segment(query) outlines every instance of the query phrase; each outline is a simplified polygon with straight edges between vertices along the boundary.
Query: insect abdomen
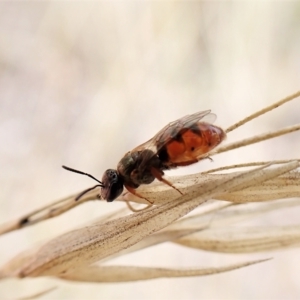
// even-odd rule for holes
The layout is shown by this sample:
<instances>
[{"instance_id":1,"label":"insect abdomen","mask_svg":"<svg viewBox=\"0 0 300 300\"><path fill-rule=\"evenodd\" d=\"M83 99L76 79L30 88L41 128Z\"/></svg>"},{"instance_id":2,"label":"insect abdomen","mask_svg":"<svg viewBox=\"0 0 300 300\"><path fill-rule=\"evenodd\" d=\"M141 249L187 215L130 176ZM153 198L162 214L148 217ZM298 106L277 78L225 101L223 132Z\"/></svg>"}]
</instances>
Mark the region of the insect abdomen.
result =
<instances>
[{"instance_id":1,"label":"insect abdomen","mask_svg":"<svg viewBox=\"0 0 300 300\"><path fill-rule=\"evenodd\" d=\"M206 123L197 123L187 129L183 129L182 131L178 133L178 137L175 137L160 150L159 156L162 161L167 164L171 164L175 165L194 160L202 156L214 148L221 143L224 139L226 135L224 131L220 128L216 126Z\"/></svg>"}]
</instances>

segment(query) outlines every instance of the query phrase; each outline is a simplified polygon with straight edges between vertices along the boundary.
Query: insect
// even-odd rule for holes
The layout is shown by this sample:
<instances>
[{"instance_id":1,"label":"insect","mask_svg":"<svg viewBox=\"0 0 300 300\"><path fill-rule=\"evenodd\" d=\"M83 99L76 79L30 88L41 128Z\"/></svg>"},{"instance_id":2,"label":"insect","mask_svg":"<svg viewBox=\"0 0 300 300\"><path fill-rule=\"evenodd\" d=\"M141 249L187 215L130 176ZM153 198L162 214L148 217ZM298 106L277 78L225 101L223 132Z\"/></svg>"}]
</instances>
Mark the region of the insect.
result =
<instances>
[{"instance_id":1,"label":"insect","mask_svg":"<svg viewBox=\"0 0 300 300\"><path fill-rule=\"evenodd\" d=\"M193 164L204 158L208 157L208 153L225 139L226 135L224 131L219 127L212 124L217 117L210 110L206 110L190 115L185 116L175 121L170 123L157 133L153 138L130 151L125 154L118 164L116 170L112 169L108 169L104 173L101 181L89 174L64 166L64 169L87 176L97 181L98 184L84 191L77 196L76 200L80 199L84 194L97 187L101 188L99 196L110 203L122 193L124 187L131 193L152 203L137 192L136 189L143 184L150 184L156 179L166 184L175 189L181 194L183 193L163 177L164 171Z\"/></svg>"}]
</instances>

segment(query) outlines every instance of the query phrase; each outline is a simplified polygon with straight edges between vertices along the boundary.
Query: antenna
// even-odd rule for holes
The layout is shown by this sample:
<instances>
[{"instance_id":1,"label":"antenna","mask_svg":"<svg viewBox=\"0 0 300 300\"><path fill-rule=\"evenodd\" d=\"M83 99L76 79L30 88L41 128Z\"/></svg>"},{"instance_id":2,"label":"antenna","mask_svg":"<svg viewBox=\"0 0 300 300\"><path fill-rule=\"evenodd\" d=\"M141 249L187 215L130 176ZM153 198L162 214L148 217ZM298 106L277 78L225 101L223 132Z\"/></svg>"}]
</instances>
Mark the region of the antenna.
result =
<instances>
[{"instance_id":1,"label":"antenna","mask_svg":"<svg viewBox=\"0 0 300 300\"><path fill-rule=\"evenodd\" d=\"M94 187L90 188L89 188L85 190L81 193L75 198L75 201L78 201L83 195L92 190L96 188L97 187L103 187L100 185L95 185Z\"/></svg>"},{"instance_id":2,"label":"antenna","mask_svg":"<svg viewBox=\"0 0 300 300\"><path fill-rule=\"evenodd\" d=\"M62 167L67 170L72 172L80 174L85 175L93 179L99 183L100 184L98 184L91 188L89 188L85 190L81 193L75 198L75 201L78 201L83 195L92 190L96 188L97 187L104 187L104 184L93 176L91 174L85 173L81 171L73 169L63 165Z\"/></svg>"},{"instance_id":3,"label":"antenna","mask_svg":"<svg viewBox=\"0 0 300 300\"><path fill-rule=\"evenodd\" d=\"M67 170L72 172L80 174L85 175L93 179L99 183L100 183L100 186L103 187L104 187L103 183L90 174L82 172L83 171L76 170L63 165L62 167Z\"/></svg>"}]
</instances>

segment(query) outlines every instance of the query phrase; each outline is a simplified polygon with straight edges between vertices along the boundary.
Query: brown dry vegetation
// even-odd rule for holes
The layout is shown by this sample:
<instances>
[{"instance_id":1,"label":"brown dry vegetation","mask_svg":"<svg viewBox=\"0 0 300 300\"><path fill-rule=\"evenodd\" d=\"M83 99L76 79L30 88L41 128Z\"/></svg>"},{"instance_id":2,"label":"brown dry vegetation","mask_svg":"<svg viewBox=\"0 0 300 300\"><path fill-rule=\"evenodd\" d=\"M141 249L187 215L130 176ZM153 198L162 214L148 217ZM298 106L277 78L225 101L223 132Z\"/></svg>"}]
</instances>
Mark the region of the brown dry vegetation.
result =
<instances>
[{"instance_id":1,"label":"brown dry vegetation","mask_svg":"<svg viewBox=\"0 0 300 300\"><path fill-rule=\"evenodd\" d=\"M193 2L187 3L103 3L17 3L1 2L0 7L0 43L1 75L0 79L1 155L1 247L1 297L15 298L29 296L50 298L113 298L132 299L138 294L147 299L170 297L185 298L293 298L299 294L297 254L300 240L299 213L299 133L290 133L299 130L299 92L286 99L296 99L236 129L234 123L299 88L298 45L298 3L271 3L253 4ZM166 176L185 193L182 197L166 186L156 183L138 189L156 204L147 210L133 214L125 208L124 200L132 200L135 208L141 200L125 194L112 204L95 201L95 191L75 203L74 196L92 183L86 179L71 175L59 169L62 164L70 165L101 177L103 170L114 167L125 152L148 139L168 122L187 114L211 108L218 116L216 124L228 130L228 138L211 156L214 162L204 161L190 168L181 168ZM53 199L60 199L71 191L75 193L54 204ZM259 264L232 272L228 271L254 264ZM112 283L93 285L88 282ZM224 272L215 276L197 277ZM154 278L169 278L162 280L146 280Z\"/></svg>"}]
</instances>

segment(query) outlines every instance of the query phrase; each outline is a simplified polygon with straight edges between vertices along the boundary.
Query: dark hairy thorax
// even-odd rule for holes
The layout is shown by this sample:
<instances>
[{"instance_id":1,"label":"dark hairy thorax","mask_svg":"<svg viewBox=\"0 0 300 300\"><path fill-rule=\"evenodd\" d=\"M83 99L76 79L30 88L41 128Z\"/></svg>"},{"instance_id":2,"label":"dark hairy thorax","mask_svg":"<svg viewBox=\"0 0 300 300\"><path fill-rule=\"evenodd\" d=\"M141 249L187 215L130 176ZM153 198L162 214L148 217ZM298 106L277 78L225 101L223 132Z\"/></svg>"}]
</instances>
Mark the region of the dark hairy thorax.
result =
<instances>
[{"instance_id":1,"label":"dark hairy thorax","mask_svg":"<svg viewBox=\"0 0 300 300\"><path fill-rule=\"evenodd\" d=\"M149 184L153 182L155 178L150 170L153 168L162 171L163 167L159 158L153 151L148 149L144 149L144 150L126 153L119 163L118 162L117 170L119 174L123 179L125 184L131 187L136 189L139 185L144 184Z\"/></svg>"}]
</instances>

